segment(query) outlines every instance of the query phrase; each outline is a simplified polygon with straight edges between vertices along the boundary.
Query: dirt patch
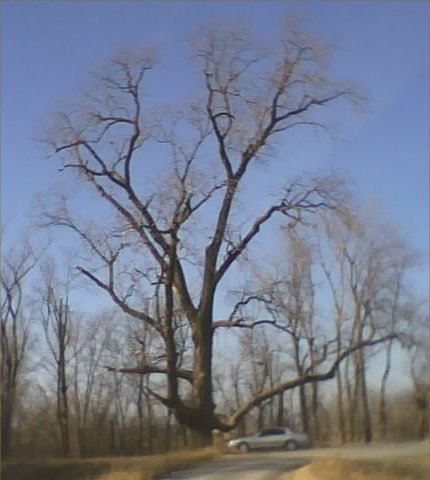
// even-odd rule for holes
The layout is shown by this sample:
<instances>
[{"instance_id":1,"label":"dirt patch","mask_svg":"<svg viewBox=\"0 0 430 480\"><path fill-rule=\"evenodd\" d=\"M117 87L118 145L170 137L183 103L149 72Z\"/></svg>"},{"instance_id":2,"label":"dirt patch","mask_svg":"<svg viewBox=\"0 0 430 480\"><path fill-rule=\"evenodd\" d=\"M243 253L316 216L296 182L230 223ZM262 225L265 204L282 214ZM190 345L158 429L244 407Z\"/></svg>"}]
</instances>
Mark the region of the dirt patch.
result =
<instances>
[{"instance_id":1,"label":"dirt patch","mask_svg":"<svg viewBox=\"0 0 430 480\"><path fill-rule=\"evenodd\" d=\"M309 465L296 471L283 475L280 480L426 480L430 479L430 458L421 456L419 457L409 458L400 460L368 461L363 461L345 460L337 458L328 458L316 459Z\"/></svg>"}]
</instances>

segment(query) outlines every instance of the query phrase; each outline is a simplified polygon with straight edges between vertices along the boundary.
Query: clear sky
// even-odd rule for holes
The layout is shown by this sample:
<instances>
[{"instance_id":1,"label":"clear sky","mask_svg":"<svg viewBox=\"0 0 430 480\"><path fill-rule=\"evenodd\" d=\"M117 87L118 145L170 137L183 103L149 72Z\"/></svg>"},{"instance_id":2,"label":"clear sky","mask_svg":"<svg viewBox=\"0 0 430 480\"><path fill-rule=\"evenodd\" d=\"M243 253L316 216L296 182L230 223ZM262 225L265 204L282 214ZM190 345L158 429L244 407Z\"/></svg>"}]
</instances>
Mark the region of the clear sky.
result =
<instances>
[{"instance_id":1,"label":"clear sky","mask_svg":"<svg viewBox=\"0 0 430 480\"><path fill-rule=\"evenodd\" d=\"M364 89L371 99L366 113L358 120L343 121L342 142L312 150L305 146L292 152L296 165L309 169L341 168L353 182L359 196L379 203L386 218L400 224L414 246L424 252L427 264L429 229L428 171L429 159L428 145L429 3L425 1L341 2L224 1L210 2L164 1L160 2L136 1L46 1L3 1L1 23L1 109L2 223L7 226L6 237L13 242L30 220L30 208L36 193L45 191L61 177L55 165L44 157L44 152L33 140L40 124L61 99L70 98L85 81L85 72L102 60L110 56L117 48L149 44L159 46L161 58L167 66L154 86L153 95L166 101L188 92L185 64L187 60L186 38L206 22L214 20L242 23L247 22L255 33L269 40L274 38L280 19L291 13L305 12L308 26L337 45L331 68L335 76L353 80ZM417 277L417 288L423 292L428 290L427 267Z\"/></svg>"},{"instance_id":2,"label":"clear sky","mask_svg":"<svg viewBox=\"0 0 430 480\"><path fill-rule=\"evenodd\" d=\"M61 99L71 97L84 82L86 72L91 66L107 57L118 47L148 44L159 45L162 57L179 80L181 75L185 37L209 20L248 22L255 33L270 38L280 18L291 12L305 12L310 26L338 45L333 67L336 72L364 87L373 99L364 119L343 135L345 141L323 152L312 152L312 159L300 152L307 168L317 162L344 169L353 180L359 193L378 201L388 216L402 224L417 248L428 249L428 1L364 2L263 2L227 1L211 2L81 1L75 2L3 1L1 23L1 92L2 223L8 225L11 234L29 222L26 216L35 193L46 189L59 175L53 164L43 158L44 152L33 141L39 124ZM158 82L159 94L163 93L163 80ZM179 92L169 90L171 97Z\"/></svg>"}]
</instances>

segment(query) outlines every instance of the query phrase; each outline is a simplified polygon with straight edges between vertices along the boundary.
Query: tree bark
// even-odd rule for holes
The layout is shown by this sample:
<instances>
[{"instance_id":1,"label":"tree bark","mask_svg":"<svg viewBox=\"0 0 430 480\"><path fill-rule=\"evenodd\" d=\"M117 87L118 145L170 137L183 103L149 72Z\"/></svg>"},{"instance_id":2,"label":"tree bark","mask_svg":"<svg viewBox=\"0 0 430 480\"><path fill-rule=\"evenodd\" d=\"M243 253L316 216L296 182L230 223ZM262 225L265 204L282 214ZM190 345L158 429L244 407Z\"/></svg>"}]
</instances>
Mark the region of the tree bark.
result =
<instances>
[{"instance_id":1,"label":"tree bark","mask_svg":"<svg viewBox=\"0 0 430 480\"><path fill-rule=\"evenodd\" d=\"M312 414L313 420L314 440L317 440L316 441L320 440L320 427L318 409L319 404L318 399L318 385L315 381L311 384L312 392Z\"/></svg>"},{"instance_id":2,"label":"tree bark","mask_svg":"<svg viewBox=\"0 0 430 480\"><path fill-rule=\"evenodd\" d=\"M65 349L60 348L59 364L58 368L59 382L58 386L59 390L58 395L58 418L60 429L62 444L62 452L64 457L68 457L70 454L70 444L69 421L69 413L68 402L67 387L65 357L64 358Z\"/></svg>"},{"instance_id":3,"label":"tree bark","mask_svg":"<svg viewBox=\"0 0 430 480\"><path fill-rule=\"evenodd\" d=\"M385 367L382 378L381 382L380 397L380 410L379 415L380 431L381 439L386 439L387 433L388 416L387 414L386 387L388 378L391 368L391 358L392 346L393 342L391 341L387 344L386 356L386 360Z\"/></svg>"},{"instance_id":4,"label":"tree bark","mask_svg":"<svg viewBox=\"0 0 430 480\"><path fill-rule=\"evenodd\" d=\"M261 403L258 407L258 413L257 426L258 430L262 430L264 427L264 405L262 404Z\"/></svg>"},{"instance_id":5,"label":"tree bark","mask_svg":"<svg viewBox=\"0 0 430 480\"><path fill-rule=\"evenodd\" d=\"M79 450L79 454L81 458L85 458L87 456L86 435L86 427L84 426L78 426L77 431L77 435Z\"/></svg>"},{"instance_id":6,"label":"tree bark","mask_svg":"<svg viewBox=\"0 0 430 480\"><path fill-rule=\"evenodd\" d=\"M188 437L187 430L186 426L179 424L180 432L181 432L182 444L184 448L187 448L188 446Z\"/></svg>"},{"instance_id":7,"label":"tree bark","mask_svg":"<svg viewBox=\"0 0 430 480\"><path fill-rule=\"evenodd\" d=\"M358 351L357 355L359 382L359 386L360 398L362 406L363 420L363 434L365 443L370 443L372 440L372 425L369 405L367 389L367 381L366 376L364 355L363 351Z\"/></svg>"},{"instance_id":8,"label":"tree bark","mask_svg":"<svg viewBox=\"0 0 430 480\"><path fill-rule=\"evenodd\" d=\"M353 376L354 385L351 384L350 373L350 364L349 359L347 359L344 372L345 378L345 387L347 395L348 406L348 410L349 440L353 442L356 440L356 427L357 407L358 409L357 400L357 376L355 373Z\"/></svg>"},{"instance_id":9,"label":"tree bark","mask_svg":"<svg viewBox=\"0 0 430 480\"><path fill-rule=\"evenodd\" d=\"M148 441L147 446L147 452L148 454L152 454L154 453L153 432L153 415L151 403L151 399L147 393L146 397L147 415L147 437Z\"/></svg>"},{"instance_id":10,"label":"tree bark","mask_svg":"<svg viewBox=\"0 0 430 480\"><path fill-rule=\"evenodd\" d=\"M194 352L193 373L193 378L191 402L191 409L185 408L181 401L178 408L174 408L175 414L179 422L184 423L193 431L192 440L194 446L207 446L212 444L212 431L214 428L214 415L215 405L213 401L212 380L212 357L213 341L212 320L211 316L213 299L213 294L207 293L212 298L204 302L205 306L199 314L193 333Z\"/></svg>"},{"instance_id":11,"label":"tree bark","mask_svg":"<svg viewBox=\"0 0 430 480\"><path fill-rule=\"evenodd\" d=\"M2 396L1 407L1 454L2 458L6 457L10 454L12 435L12 425L13 405L11 401L10 395L11 391L7 390L8 395ZM3 384L1 388L6 388Z\"/></svg>"},{"instance_id":12,"label":"tree bark","mask_svg":"<svg viewBox=\"0 0 430 480\"><path fill-rule=\"evenodd\" d=\"M169 452L171 447L171 420L172 412L169 408L167 415L165 429L165 435L164 448L165 452Z\"/></svg>"},{"instance_id":13,"label":"tree bark","mask_svg":"<svg viewBox=\"0 0 430 480\"><path fill-rule=\"evenodd\" d=\"M109 423L110 427L110 444L109 448L111 455L114 455L116 452L116 434L115 423L114 419L111 419Z\"/></svg>"},{"instance_id":14,"label":"tree bark","mask_svg":"<svg viewBox=\"0 0 430 480\"><path fill-rule=\"evenodd\" d=\"M284 395L282 391L278 396L278 401L277 420L277 425L279 426L283 426L284 424L285 419L284 416Z\"/></svg>"},{"instance_id":15,"label":"tree bark","mask_svg":"<svg viewBox=\"0 0 430 480\"><path fill-rule=\"evenodd\" d=\"M143 384L144 378L141 376L139 380L137 402L136 408L137 406L138 426L138 430L137 449L138 453L142 455L144 452L144 425L143 402Z\"/></svg>"},{"instance_id":16,"label":"tree bark","mask_svg":"<svg viewBox=\"0 0 430 480\"><path fill-rule=\"evenodd\" d=\"M343 446L346 442L346 436L345 419L344 412L342 380L341 377L341 372L339 369L336 374L337 386L337 406L338 426L340 434L341 443Z\"/></svg>"},{"instance_id":17,"label":"tree bark","mask_svg":"<svg viewBox=\"0 0 430 480\"><path fill-rule=\"evenodd\" d=\"M306 395L306 386L304 385L300 385L299 388L299 396L300 402L301 416L302 428L305 433L309 434L309 426L308 411Z\"/></svg>"}]
</instances>

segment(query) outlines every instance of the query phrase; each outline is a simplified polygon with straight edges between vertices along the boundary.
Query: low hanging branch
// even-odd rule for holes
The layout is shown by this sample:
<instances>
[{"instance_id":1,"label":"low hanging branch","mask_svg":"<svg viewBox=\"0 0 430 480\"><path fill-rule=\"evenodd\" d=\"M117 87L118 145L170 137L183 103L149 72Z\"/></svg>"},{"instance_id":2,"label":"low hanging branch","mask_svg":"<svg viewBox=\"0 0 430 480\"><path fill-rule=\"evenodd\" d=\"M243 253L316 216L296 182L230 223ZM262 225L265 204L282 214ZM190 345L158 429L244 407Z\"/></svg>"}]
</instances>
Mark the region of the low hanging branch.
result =
<instances>
[{"instance_id":1,"label":"low hanging branch","mask_svg":"<svg viewBox=\"0 0 430 480\"><path fill-rule=\"evenodd\" d=\"M241 419L251 410L266 400L288 390L293 389L305 384L316 382L320 382L333 379L341 363L350 355L356 351L368 347L374 346L389 341L398 337L394 333L377 339L363 341L352 346L344 351L335 359L330 367L326 372L319 374L309 374L303 377L287 381L267 390L260 392L243 405L234 415L226 420L227 425L233 428L238 425Z\"/></svg>"}]
</instances>

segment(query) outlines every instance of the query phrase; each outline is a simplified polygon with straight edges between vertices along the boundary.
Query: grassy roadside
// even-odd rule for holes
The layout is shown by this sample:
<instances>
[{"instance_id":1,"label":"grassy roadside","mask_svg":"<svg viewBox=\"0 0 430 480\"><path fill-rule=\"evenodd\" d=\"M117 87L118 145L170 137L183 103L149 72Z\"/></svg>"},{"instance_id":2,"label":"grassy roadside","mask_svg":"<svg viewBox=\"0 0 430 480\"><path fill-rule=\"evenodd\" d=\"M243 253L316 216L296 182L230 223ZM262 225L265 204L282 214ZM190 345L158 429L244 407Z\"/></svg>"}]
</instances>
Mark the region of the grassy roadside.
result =
<instances>
[{"instance_id":1,"label":"grassy roadside","mask_svg":"<svg viewBox=\"0 0 430 480\"><path fill-rule=\"evenodd\" d=\"M219 455L219 451L213 447L204 449L176 452L168 454L139 457L125 457L59 460L35 461L10 461L2 464L2 480L152 480L170 472L176 470L186 469L202 461L212 459Z\"/></svg>"},{"instance_id":2,"label":"grassy roadside","mask_svg":"<svg viewBox=\"0 0 430 480\"><path fill-rule=\"evenodd\" d=\"M345 460L337 458L322 458L313 460L311 464L295 472L283 475L280 480L425 480L430 479L430 457L426 456L419 456L402 459L366 461L358 460Z\"/></svg>"}]
</instances>

